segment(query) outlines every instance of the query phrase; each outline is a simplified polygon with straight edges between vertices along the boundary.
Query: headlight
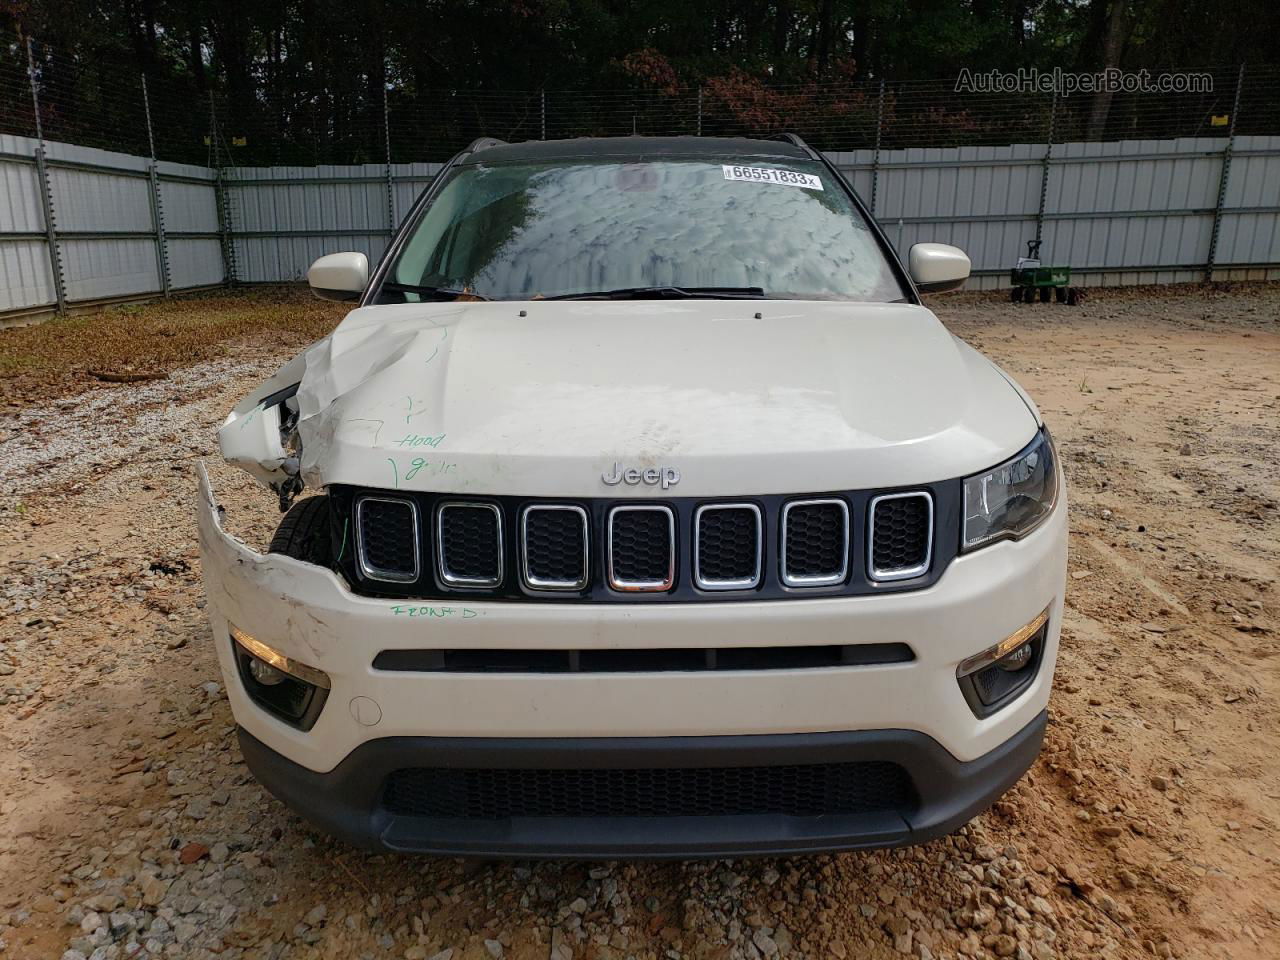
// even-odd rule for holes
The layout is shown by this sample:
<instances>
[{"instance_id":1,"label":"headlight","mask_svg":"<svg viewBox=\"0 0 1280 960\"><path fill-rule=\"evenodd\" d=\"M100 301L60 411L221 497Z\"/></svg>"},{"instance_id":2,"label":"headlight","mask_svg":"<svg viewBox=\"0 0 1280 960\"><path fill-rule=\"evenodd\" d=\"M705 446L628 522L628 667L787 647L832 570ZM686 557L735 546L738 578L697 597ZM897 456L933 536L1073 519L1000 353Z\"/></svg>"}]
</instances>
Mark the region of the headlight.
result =
<instances>
[{"instance_id":1,"label":"headlight","mask_svg":"<svg viewBox=\"0 0 1280 960\"><path fill-rule=\"evenodd\" d=\"M969 550L1003 539L1021 537L1039 525L1050 513L1057 499L1058 483L1056 455L1051 438L1046 427L1031 444L1014 458L992 469L964 480L964 522L962 550Z\"/></svg>"}]
</instances>

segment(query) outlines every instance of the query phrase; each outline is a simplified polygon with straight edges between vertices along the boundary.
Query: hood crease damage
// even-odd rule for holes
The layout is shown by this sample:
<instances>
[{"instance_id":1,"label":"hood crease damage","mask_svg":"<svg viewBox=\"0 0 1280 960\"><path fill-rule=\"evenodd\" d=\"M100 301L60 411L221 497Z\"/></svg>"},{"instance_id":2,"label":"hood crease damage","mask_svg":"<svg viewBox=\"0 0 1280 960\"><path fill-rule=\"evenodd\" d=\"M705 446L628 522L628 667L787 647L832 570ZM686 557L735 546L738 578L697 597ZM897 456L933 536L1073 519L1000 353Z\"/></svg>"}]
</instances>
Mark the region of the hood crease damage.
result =
<instances>
[{"instance_id":1,"label":"hood crease damage","mask_svg":"<svg viewBox=\"0 0 1280 960\"><path fill-rule=\"evenodd\" d=\"M286 496L296 492L296 476L316 490L335 483L392 489L571 497L600 496L614 466L678 469L681 495L708 496L833 490L932 482L983 469L1018 451L1035 433L1038 418L1007 375L946 330L928 309L914 305L826 302L697 301L422 303L357 309L331 334L290 361L237 405L219 432L223 456ZM625 496L661 497L662 490L643 485L626 488Z\"/></svg>"}]
</instances>

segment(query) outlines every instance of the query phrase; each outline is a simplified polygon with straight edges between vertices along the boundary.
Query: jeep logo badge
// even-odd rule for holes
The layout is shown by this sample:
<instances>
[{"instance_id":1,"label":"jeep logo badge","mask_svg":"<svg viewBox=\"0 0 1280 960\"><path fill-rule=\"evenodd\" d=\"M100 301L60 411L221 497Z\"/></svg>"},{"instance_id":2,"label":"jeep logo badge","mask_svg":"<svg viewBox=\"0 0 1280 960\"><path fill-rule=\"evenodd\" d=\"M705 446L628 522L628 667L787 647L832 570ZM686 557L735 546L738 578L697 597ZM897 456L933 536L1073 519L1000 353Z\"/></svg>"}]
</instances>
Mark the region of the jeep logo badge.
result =
<instances>
[{"instance_id":1,"label":"jeep logo badge","mask_svg":"<svg viewBox=\"0 0 1280 960\"><path fill-rule=\"evenodd\" d=\"M605 484L613 486L623 482L632 486L642 483L653 486L660 485L664 490L677 484L680 480L680 473L675 467L628 468L624 470L619 463L615 462L612 473L602 473L602 479Z\"/></svg>"}]
</instances>

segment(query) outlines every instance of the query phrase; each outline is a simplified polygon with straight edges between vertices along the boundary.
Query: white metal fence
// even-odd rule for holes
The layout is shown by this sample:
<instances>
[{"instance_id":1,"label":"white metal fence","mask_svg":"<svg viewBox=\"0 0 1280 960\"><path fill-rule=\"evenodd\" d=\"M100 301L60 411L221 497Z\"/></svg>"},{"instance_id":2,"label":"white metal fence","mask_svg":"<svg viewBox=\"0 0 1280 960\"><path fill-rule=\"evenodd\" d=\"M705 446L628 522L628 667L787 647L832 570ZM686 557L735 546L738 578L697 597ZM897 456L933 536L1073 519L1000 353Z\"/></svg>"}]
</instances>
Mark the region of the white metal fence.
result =
<instances>
[{"instance_id":1,"label":"white metal fence","mask_svg":"<svg viewBox=\"0 0 1280 960\"><path fill-rule=\"evenodd\" d=\"M1045 259L1071 265L1081 285L1280 278L1280 136L1227 137L839 152L830 155L862 195L900 251L923 239L954 243L969 252L976 272L970 287L997 287L1029 239L1043 238ZM300 280L314 257L339 250L362 250L375 261L413 200L442 167L437 163L212 169L21 137L0 135L0 318L227 283Z\"/></svg>"},{"instance_id":2,"label":"white metal fence","mask_svg":"<svg viewBox=\"0 0 1280 960\"><path fill-rule=\"evenodd\" d=\"M124 299L219 284L225 279L215 184L217 174L208 168L147 159L84 147L0 134L0 186L5 202L0 204L0 315L65 308L78 303Z\"/></svg>"},{"instance_id":3,"label":"white metal fence","mask_svg":"<svg viewBox=\"0 0 1280 960\"><path fill-rule=\"evenodd\" d=\"M970 147L831 154L869 205L896 246L903 253L911 244L928 240L952 243L969 252L976 276L970 288L999 288L1028 240L1041 238L1046 261L1070 265L1080 285L1124 285L1206 280L1271 279L1280 276L1280 136L1222 137Z\"/></svg>"}]
</instances>

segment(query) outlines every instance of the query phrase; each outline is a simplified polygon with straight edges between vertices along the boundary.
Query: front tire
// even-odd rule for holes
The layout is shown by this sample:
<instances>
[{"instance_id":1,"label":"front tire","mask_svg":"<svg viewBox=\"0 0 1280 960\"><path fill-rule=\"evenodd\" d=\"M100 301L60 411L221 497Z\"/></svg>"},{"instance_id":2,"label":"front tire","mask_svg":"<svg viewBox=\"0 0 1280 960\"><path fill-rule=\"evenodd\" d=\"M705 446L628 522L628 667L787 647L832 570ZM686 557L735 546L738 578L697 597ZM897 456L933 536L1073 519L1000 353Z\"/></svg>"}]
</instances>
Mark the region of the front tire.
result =
<instances>
[{"instance_id":1,"label":"front tire","mask_svg":"<svg viewBox=\"0 0 1280 960\"><path fill-rule=\"evenodd\" d=\"M294 504L283 518L270 543L268 551L325 567L331 566L330 511L328 495L318 495L301 500Z\"/></svg>"}]
</instances>

